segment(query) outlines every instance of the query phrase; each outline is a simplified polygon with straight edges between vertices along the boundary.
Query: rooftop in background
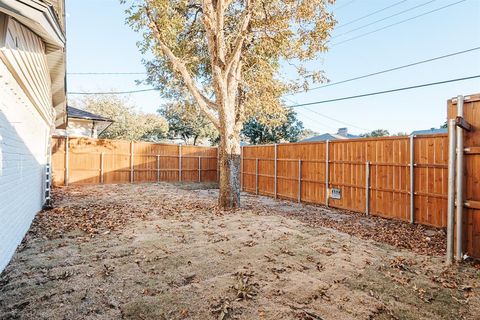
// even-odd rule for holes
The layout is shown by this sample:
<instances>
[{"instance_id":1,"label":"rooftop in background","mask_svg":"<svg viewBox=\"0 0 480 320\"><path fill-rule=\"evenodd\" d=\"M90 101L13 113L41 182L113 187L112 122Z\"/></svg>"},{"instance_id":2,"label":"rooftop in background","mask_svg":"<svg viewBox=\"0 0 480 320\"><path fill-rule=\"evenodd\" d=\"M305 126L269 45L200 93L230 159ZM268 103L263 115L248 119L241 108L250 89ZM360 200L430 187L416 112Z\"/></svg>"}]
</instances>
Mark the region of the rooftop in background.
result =
<instances>
[{"instance_id":1,"label":"rooftop in background","mask_svg":"<svg viewBox=\"0 0 480 320\"><path fill-rule=\"evenodd\" d=\"M339 128L337 133L335 134L326 133L308 138L300 141L301 142L311 142L320 141L335 140L348 139L359 138L359 136L353 135L348 133L348 128Z\"/></svg>"},{"instance_id":2,"label":"rooftop in background","mask_svg":"<svg viewBox=\"0 0 480 320\"><path fill-rule=\"evenodd\" d=\"M436 134L441 134L448 133L448 129L446 128L430 128L432 129L421 130L417 130L412 132L411 135L419 135Z\"/></svg>"},{"instance_id":3,"label":"rooftop in background","mask_svg":"<svg viewBox=\"0 0 480 320\"><path fill-rule=\"evenodd\" d=\"M100 121L104 121L113 122L112 120L99 115L94 114L80 109L69 106L67 106L67 108L68 118L83 119Z\"/></svg>"}]
</instances>

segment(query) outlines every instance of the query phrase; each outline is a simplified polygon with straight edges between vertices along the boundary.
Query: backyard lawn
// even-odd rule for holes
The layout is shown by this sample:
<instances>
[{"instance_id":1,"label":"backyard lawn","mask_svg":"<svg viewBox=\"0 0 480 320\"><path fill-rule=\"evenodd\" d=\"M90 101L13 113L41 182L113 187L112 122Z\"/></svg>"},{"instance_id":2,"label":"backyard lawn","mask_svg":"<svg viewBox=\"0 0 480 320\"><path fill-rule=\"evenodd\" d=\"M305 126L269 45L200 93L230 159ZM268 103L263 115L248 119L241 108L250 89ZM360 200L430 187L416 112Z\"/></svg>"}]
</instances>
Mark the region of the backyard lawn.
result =
<instances>
[{"instance_id":1,"label":"backyard lawn","mask_svg":"<svg viewBox=\"0 0 480 320\"><path fill-rule=\"evenodd\" d=\"M0 319L331 319L480 319L480 268L472 263L446 269L443 259L445 244L445 231L375 217L244 194L242 210L221 213L216 207L217 190L212 185L159 183L155 184L140 184L77 186L55 189L55 208L39 214L13 259L0 277Z\"/></svg>"}]
</instances>

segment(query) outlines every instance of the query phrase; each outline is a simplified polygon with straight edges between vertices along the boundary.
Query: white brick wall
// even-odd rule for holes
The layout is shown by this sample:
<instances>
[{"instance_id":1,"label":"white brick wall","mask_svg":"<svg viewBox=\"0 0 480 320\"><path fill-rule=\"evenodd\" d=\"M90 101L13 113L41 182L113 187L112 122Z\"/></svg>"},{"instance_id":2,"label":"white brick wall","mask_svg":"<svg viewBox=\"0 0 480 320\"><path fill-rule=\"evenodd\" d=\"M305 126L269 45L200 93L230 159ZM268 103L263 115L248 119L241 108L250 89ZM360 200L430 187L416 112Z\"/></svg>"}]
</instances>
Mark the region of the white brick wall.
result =
<instances>
[{"instance_id":1,"label":"white brick wall","mask_svg":"<svg viewBox=\"0 0 480 320\"><path fill-rule=\"evenodd\" d=\"M0 59L0 272L4 269L29 228L36 213L40 211L43 203L44 171L47 158L46 153L50 130L50 126L39 114Z\"/></svg>"}]
</instances>

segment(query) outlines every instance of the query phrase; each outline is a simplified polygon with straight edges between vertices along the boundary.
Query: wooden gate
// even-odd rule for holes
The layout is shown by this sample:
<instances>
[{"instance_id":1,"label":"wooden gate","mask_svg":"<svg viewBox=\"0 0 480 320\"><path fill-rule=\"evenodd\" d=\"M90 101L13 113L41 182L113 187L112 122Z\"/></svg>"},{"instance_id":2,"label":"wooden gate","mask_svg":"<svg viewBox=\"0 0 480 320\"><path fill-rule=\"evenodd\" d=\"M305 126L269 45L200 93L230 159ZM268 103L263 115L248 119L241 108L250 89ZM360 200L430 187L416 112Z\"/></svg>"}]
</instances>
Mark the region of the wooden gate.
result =
<instances>
[{"instance_id":1,"label":"wooden gate","mask_svg":"<svg viewBox=\"0 0 480 320\"><path fill-rule=\"evenodd\" d=\"M465 187L464 218L463 216L464 244L464 251L467 255L480 258L480 94L466 96L464 100L464 119L473 127L470 132L464 131L464 146L465 168L464 175ZM448 119L454 119L457 114L457 101L452 99L448 101Z\"/></svg>"}]
</instances>

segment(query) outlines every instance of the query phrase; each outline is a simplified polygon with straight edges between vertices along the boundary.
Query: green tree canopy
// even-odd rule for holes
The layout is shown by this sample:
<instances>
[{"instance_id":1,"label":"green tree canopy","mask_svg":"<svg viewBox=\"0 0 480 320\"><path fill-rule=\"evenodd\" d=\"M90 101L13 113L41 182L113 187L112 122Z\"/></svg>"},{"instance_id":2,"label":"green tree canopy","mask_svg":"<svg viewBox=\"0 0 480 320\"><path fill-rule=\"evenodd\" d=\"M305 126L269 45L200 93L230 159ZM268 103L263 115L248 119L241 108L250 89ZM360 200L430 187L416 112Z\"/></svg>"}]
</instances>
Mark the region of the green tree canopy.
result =
<instances>
[{"instance_id":1,"label":"green tree canopy","mask_svg":"<svg viewBox=\"0 0 480 320\"><path fill-rule=\"evenodd\" d=\"M163 139L168 131L168 125L165 119L158 115L141 113L136 112L134 106L130 105L126 100L122 99L115 95L104 95L100 96L87 96L76 103L81 106L86 110L93 113L101 115L114 121L100 136L101 138L133 140L156 141Z\"/></svg>"},{"instance_id":2,"label":"green tree canopy","mask_svg":"<svg viewBox=\"0 0 480 320\"><path fill-rule=\"evenodd\" d=\"M289 110L284 121L282 116L282 120L279 124L277 118L272 121L262 122L255 118L251 118L245 122L242 132L242 135L247 138L249 143L254 144L281 143L279 142L295 142L299 140L299 138L303 132L303 123L297 119L295 111ZM276 117L275 113L272 117Z\"/></svg>"},{"instance_id":3,"label":"green tree canopy","mask_svg":"<svg viewBox=\"0 0 480 320\"><path fill-rule=\"evenodd\" d=\"M204 139L208 139L211 141L215 140L218 135L216 128L211 123L206 116L189 103L173 103L164 106L158 110L158 113L164 117L168 123L169 127L168 137L172 139L179 138L179 137L184 140L186 144L190 144L197 145L198 141Z\"/></svg>"},{"instance_id":4,"label":"green tree canopy","mask_svg":"<svg viewBox=\"0 0 480 320\"><path fill-rule=\"evenodd\" d=\"M372 131L368 133L366 133L360 134L360 137L366 137L364 138L374 137L378 137L389 136L390 134L388 130L384 129L377 129Z\"/></svg>"}]
</instances>

